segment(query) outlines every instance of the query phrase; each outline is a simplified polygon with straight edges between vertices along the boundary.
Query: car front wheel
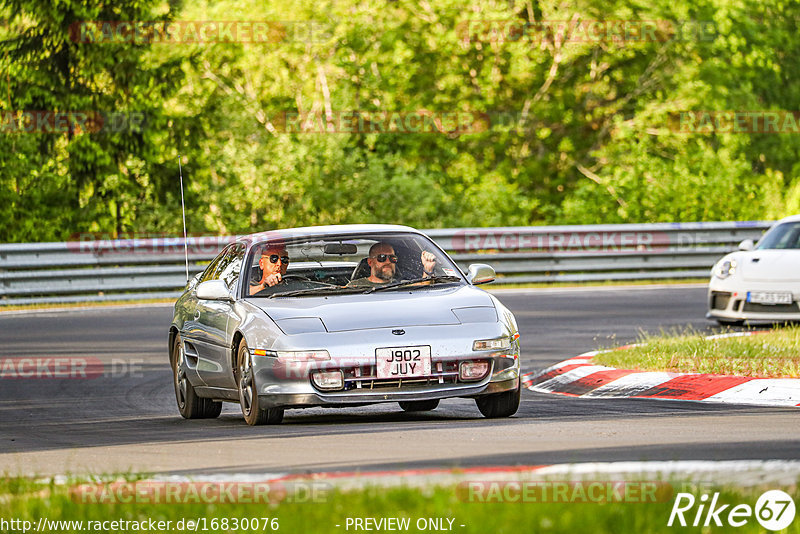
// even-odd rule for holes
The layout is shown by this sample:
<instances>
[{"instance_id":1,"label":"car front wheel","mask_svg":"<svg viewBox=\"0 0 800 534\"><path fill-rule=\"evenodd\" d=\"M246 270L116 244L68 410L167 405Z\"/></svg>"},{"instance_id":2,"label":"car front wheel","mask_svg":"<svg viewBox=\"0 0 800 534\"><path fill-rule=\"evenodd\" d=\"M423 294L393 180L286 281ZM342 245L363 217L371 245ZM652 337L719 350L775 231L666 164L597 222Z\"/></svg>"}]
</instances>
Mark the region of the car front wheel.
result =
<instances>
[{"instance_id":1,"label":"car front wheel","mask_svg":"<svg viewBox=\"0 0 800 534\"><path fill-rule=\"evenodd\" d=\"M259 409L258 393L252 361L252 357L246 344L243 340L240 344L237 356L236 376L242 412L245 420L250 426L269 424L281 424L284 414L284 408Z\"/></svg>"},{"instance_id":2,"label":"car front wheel","mask_svg":"<svg viewBox=\"0 0 800 534\"><path fill-rule=\"evenodd\" d=\"M187 365L183 343L179 335L175 335L172 358L174 386L178 408L180 413L185 419L217 418L220 414L222 409L222 403L206 398L198 397L187 375Z\"/></svg>"},{"instance_id":3,"label":"car front wheel","mask_svg":"<svg viewBox=\"0 0 800 534\"><path fill-rule=\"evenodd\" d=\"M517 411L520 403L521 383L516 389L500 393L492 394L476 398L476 404L482 415L488 418L493 418L508 417L514 415Z\"/></svg>"}]
</instances>

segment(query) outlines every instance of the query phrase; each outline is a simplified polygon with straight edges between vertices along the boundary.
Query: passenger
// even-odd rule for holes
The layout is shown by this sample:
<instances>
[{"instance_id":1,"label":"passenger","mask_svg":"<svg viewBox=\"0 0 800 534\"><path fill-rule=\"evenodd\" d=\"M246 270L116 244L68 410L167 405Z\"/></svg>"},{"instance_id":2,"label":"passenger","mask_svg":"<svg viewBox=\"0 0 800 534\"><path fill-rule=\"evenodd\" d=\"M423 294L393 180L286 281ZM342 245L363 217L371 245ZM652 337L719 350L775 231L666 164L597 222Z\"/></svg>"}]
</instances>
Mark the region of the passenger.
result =
<instances>
[{"instance_id":1,"label":"passenger","mask_svg":"<svg viewBox=\"0 0 800 534\"><path fill-rule=\"evenodd\" d=\"M267 287L272 287L280 283L285 275L290 260L284 245L280 244L269 244L262 250L258 264L261 270L261 280L251 279L250 284L250 295L253 295L263 290Z\"/></svg>"},{"instance_id":2,"label":"passenger","mask_svg":"<svg viewBox=\"0 0 800 534\"><path fill-rule=\"evenodd\" d=\"M387 284L394 281L397 274L397 266L398 258L394 250L393 246L387 243L379 242L370 247L367 263L370 268L370 276L351 280L346 287L370 287ZM424 250L421 254L421 264L423 272L418 276L426 278L433 275L436 264L436 258L434 254Z\"/></svg>"}]
</instances>

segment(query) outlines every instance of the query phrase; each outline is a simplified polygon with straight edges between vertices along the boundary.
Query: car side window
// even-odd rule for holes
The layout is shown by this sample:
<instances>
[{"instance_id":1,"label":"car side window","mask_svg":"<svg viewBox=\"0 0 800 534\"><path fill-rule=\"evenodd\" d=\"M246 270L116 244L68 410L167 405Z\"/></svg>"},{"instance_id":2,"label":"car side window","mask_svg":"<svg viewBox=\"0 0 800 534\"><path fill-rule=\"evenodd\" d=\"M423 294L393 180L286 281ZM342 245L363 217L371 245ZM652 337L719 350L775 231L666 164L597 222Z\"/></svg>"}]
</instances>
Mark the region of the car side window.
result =
<instances>
[{"instance_id":1,"label":"car side window","mask_svg":"<svg viewBox=\"0 0 800 534\"><path fill-rule=\"evenodd\" d=\"M234 290L239 277L245 254L245 246L242 244L237 244L232 246L226 255L222 259L218 267L218 273L216 277L226 283L229 290Z\"/></svg>"},{"instance_id":2,"label":"car side window","mask_svg":"<svg viewBox=\"0 0 800 534\"><path fill-rule=\"evenodd\" d=\"M219 267L224 257L229 253L230 247L226 247L209 265L205 270L199 280L198 284L206 281L211 280L217 279L217 274L219 271Z\"/></svg>"},{"instance_id":3,"label":"car side window","mask_svg":"<svg viewBox=\"0 0 800 534\"><path fill-rule=\"evenodd\" d=\"M790 249L796 249L800 248L800 225L795 225L791 232L786 244L785 248Z\"/></svg>"}]
</instances>

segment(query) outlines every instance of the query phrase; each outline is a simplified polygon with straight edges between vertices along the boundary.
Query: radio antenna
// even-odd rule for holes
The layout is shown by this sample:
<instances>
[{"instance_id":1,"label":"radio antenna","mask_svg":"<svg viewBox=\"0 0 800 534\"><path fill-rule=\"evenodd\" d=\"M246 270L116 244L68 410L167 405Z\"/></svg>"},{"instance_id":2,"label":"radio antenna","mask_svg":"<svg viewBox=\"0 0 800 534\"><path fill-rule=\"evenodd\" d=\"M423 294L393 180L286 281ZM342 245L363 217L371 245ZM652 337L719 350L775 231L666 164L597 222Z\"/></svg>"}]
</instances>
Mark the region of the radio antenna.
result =
<instances>
[{"instance_id":1,"label":"radio antenna","mask_svg":"<svg viewBox=\"0 0 800 534\"><path fill-rule=\"evenodd\" d=\"M188 258L188 247L186 227L185 207L182 177L182 172L181 161L182 157L179 153L179 167L180 185L181 197L182 211L183 227L184 241L185 257L186 279L188 284L189 279Z\"/></svg>"}]
</instances>

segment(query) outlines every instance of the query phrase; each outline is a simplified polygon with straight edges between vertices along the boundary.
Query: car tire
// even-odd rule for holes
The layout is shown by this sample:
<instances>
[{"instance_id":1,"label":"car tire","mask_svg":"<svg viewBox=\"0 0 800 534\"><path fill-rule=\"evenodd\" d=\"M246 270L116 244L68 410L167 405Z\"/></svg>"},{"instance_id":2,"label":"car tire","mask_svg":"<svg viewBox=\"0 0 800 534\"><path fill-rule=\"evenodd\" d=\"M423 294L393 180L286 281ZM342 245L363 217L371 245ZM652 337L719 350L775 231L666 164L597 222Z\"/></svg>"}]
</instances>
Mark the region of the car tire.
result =
<instances>
[{"instance_id":1,"label":"car tire","mask_svg":"<svg viewBox=\"0 0 800 534\"><path fill-rule=\"evenodd\" d=\"M184 348L180 335L175 335L172 354L173 382L176 396L176 400L180 414L187 419L206 419L219 417L222 409L222 403L198 396L188 378L187 373L187 367Z\"/></svg>"},{"instance_id":2,"label":"car tire","mask_svg":"<svg viewBox=\"0 0 800 534\"><path fill-rule=\"evenodd\" d=\"M509 417L513 415L517 412L520 403L521 383L516 389L504 392L482 396L475 399L477 406L483 416L487 418L494 418Z\"/></svg>"},{"instance_id":3,"label":"car tire","mask_svg":"<svg viewBox=\"0 0 800 534\"><path fill-rule=\"evenodd\" d=\"M246 343L242 340L237 353L237 364L235 368L235 375L243 416L248 425L254 426L268 424L279 424L283 421L284 408L259 409L257 389L252 363L252 357Z\"/></svg>"},{"instance_id":4,"label":"car tire","mask_svg":"<svg viewBox=\"0 0 800 534\"><path fill-rule=\"evenodd\" d=\"M409 412L414 412L431 411L437 408L439 404L439 399L432 399L434 400L414 401L400 401L398 404L404 411Z\"/></svg>"}]
</instances>

